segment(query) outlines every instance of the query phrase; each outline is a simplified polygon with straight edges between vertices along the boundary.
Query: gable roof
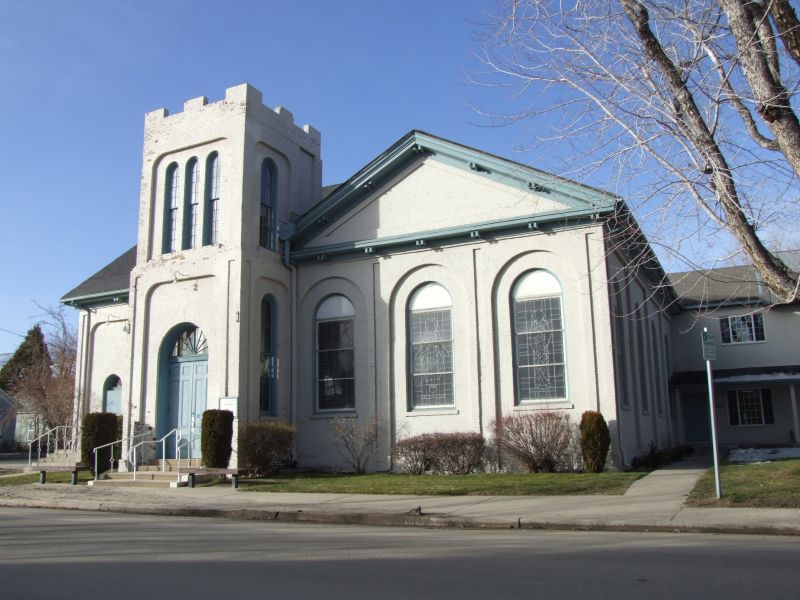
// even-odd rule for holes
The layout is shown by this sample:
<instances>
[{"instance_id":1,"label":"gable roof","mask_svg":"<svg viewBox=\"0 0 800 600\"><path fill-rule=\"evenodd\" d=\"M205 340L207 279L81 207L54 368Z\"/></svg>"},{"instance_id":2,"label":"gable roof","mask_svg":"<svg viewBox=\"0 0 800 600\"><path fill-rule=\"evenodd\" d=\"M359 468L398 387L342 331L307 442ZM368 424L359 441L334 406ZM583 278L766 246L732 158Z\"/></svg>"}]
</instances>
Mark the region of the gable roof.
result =
<instances>
[{"instance_id":1,"label":"gable roof","mask_svg":"<svg viewBox=\"0 0 800 600\"><path fill-rule=\"evenodd\" d=\"M79 305L96 301L100 301L113 295L127 296L130 283L130 274L136 263L136 257L137 245L127 251L76 287L65 294L61 299L62 303Z\"/></svg>"},{"instance_id":2,"label":"gable roof","mask_svg":"<svg viewBox=\"0 0 800 600\"><path fill-rule=\"evenodd\" d=\"M451 165L480 174L513 187L530 192L549 195L555 200L570 207L560 215L587 215L611 212L619 199L616 195L550 174L526 165L444 139L419 130L412 130L334 190L328 191L331 186L326 187L323 200L308 210L298 221L295 227L287 237L295 248L300 247L320 232L331 222L351 209L378 187L421 156L427 156ZM501 228L502 222L492 223L494 229Z\"/></svg>"}]
</instances>

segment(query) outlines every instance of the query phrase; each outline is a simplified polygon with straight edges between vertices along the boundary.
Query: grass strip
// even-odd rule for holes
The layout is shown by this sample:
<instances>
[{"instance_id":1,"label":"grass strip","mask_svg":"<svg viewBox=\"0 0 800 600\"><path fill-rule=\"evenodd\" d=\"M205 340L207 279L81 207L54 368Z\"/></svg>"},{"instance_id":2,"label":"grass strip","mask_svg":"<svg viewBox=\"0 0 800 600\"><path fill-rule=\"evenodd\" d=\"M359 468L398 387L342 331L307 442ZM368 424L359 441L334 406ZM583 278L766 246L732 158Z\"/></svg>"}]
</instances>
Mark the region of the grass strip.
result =
<instances>
[{"instance_id":1,"label":"grass strip","mask_svg":"<svg viewBox=\"0 0 800 600\"><path fill-rule=\"evenodd\" d=\"M562 495L622 495L633 482L645 474L640 472L607 472L598 474L586 473L557 473L515 474L497 473L465 475L408 475L388 473L354 474L322 474L318 473L280 474L255 479L242 479L239 486L242 490L256 492L270 492L402 495L537 495L541 496Z\"/></svg>"},{"instance_id":2,"label":"grass strip","mask_svg":"<svg viewBox=\"0 0 800 600\"><path fill-rule=\"evenodd\" d=\"M800 460L787 460L765 463L735 464L722 464L720 472L720 477L723 497L720 501L716 499L713 469L709 469L699 481L689 496L687 503L692 506L721 507L751 507L800 508Z\"/></svg>"}]
</instances>

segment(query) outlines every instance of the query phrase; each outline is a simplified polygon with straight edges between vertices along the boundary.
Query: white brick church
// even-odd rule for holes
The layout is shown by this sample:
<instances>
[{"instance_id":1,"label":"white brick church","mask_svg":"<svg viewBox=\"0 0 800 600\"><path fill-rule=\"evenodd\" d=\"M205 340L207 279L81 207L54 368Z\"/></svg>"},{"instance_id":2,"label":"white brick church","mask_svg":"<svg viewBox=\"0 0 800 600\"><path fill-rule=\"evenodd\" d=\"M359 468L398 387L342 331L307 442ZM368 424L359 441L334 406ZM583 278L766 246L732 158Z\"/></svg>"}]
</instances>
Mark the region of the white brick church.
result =
<instances>
[{"instance_id":1,"label":"white brick church","mask_svg":"<svg viewBox=\"0 0 800 600\"><path fill-rule=\"evenodd\" d=\"M371 468L391 469L391 449L396 440L423 432L477 431L489 436L491 423L502 416L546 409L568 412L576 423L584 410L600 410L610 424L615 463L622 467L650 447L687 442L686 397L671 381L679 305L654 255L617 197L417 130L406 134L341 185L322 187L321 134L309 125L296 126L289 110L263 106L260 91L244 84L227 90L223 100L209 104L204 96L187 101L182 113L171 115L163 109L146 114L138 244L61 299L80 310L76 417L90 411L108 410L123 415L123 437L150 425L157 438L178 427L185 439L196 437L205 408L231 408L239 423L276 418L298 428L294 457L302 467L335 468L344 466L333 444L331 417L379 418L380 433ZM783 439L798 432L796 381L790 378L771 394L769 407L759 398L763 441ZM737 395L719 419L740 408ZM764 383L738 387L761 390ZM693 362L684 371L703 369Z\"/></svg>"}]
</instances>

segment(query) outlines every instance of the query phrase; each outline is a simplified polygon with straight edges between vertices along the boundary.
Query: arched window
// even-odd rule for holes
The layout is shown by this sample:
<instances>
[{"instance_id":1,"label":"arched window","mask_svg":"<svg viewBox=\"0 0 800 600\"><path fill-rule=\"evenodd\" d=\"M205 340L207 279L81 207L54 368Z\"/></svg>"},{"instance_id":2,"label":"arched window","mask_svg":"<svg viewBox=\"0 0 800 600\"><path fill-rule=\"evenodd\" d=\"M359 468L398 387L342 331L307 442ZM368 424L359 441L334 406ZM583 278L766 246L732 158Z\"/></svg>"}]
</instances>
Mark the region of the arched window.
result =
<instances>
[{"instance_id":1,"label":"arched window","mask_svg":"<svg viewBox=\"0 0 800 600\"><path fill-rule=\"evenodd\" d=\"M276 338L277 334L276 327L276 314L274 302L271 296L267 295L262 298L261 305L260 369L259 400L259 410L261 415L271 415L275 413L275 393L277 374Z\"/></svg>"},{"instance_id":2,"label":"arched window","mask_svg":"<svg viewBox=\"0 0 800 600\"><path fill-rule=\"evenodd\" d=\"M354 375L354 320L355 312L352 304L345 296L335 295L327 298L318 307L315 318L316 334L317 409L321 411L332 410L355 410Z\"/></svg>"},{"instance_id":3,"label":"arched window","mask_svg":"<svg viewBox=\"0 0 800 600\"><path fill-rule=\"evenodd\" d=\"M652 374L655 383L654 388L654 394L656 402L657 412L658 416L664 417L663 399L662 395L664 383L663 376L663 362L661 358L658 354L658 338L656 334L655 324L651 321L651 348L652 362L654 366Z\"/></svg>"},{"instance_id":4,"label":"arched window","mask_svg":"<svg viewBox=\"0 0 800 600\"><path fill-rule=\"evenodd\" d=\"M277 225L275 199L276 181L274 165L270 159L265 159L262 163L260 199L259 234L259 246L273 251L277 249Z\"/></svg>"},{"instance_id":5,"label":"arched window","mask_svg":"<svg viewBox=\"0 0 800 600\"><path fill-rule=\"evenodd\" d=\"M199 216L199 166L196 158L192 158L187 164L186 169L186 182L184 198L184 206L183 249L189 249L199 247L199 224L198 220Z\"/></svg>"},{"instance_id":6,"label":"arched window","mask_svg":"<svg viewBox=\"0 0 800 600\"><path fill-rule=\"evenodd\" d=\"M164 253L170 253L178 250L178 214L179 204L180 174L177 163L173 163L167 168L165 182L165 200L163 250Z\"/></svg>"},{"instance_id":7,"label":"arched window","mask_svg":"<svg viewBox=\"0 0 800 600\"><path fill-rule=\"evenodd\" d=\"M121 379L116 375L111 375L106 380L103 387L103 401L102 412L109 412L117 414L121 414L121 406L122 384Z\"/></svg>"},{"instance_id":8,"label":"arched window","mask_svg":"<svg viewBox=\"0 0 800 600\"><path fill-rule=\"evenodd\" d=\"M523 275L515 284L512 291L512 327L513 331L516 389L516 403L566 398L565 353L561 301L561 287L557 279L550 273L542 270L535 270Z\"/></svg>"},{"instance_id":9,"label":"arched window","mask_svg":"<svg viewBox=\"0 0 800 600\"><path fill-rule=\"evenodd\" d=\"M204 225L204 245L213 245L218 243L219 215L220 183L220 162L218 152L213 152L208 157L206 163L206 171Z\"/></svg>"},{"instance_id":10,"label":"arched window","mask_svg":"<svg viewBox=\"0 0 800 600\"><path fill-rule=\"evenodd\" d=\"M418 288L411 297L408 304L408 339L410 391L410 399L409 404L411 409L454 404L452 334L451 297L445 288L435 283L428 283Z\"/></svg>"},{"instance_id":11,"label":"arched window","mask_svg":"<svg viewBox=\"0 0 800 600\"><path fill-rule=\"evenodd\" d=\"M646 351L643 336L643 331L644 325L642 321L643 309L640 313L640 305L636 302L634 316L634 320L636 329L637 351L637 363L636 374L639 384L639 393L641 400L641 410L642 414L649 414L650 408L647 386L647 368L645 362Z\"/></svg>"}]
</instances>

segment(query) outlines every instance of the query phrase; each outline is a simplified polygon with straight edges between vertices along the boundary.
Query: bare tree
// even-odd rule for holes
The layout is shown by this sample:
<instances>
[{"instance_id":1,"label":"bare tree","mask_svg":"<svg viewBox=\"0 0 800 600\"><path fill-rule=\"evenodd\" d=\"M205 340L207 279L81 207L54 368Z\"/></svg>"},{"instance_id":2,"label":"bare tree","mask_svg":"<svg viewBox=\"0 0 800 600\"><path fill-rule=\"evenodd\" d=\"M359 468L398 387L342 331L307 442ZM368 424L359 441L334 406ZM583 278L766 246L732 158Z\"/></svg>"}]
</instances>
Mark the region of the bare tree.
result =
<instances>
[{"instance_id":1,"label":"bare tree","mask_svg":"<svg viewBox=\"0 0 800 600\"><path fill-rule=\"evenodd\" d=\"M502 1L487 24L483 59L490 70L477 78L481 83L511 87L520 106L499 119L533 124L537 132L549 127L550 136L536 136L536 144L548 150L565 143L571 147L570 166L563 174L573 177L599 176L626 196L651 241L686 264L701 240L718 251L718 258L742 251L780 302L799 303L798 276L764 243L779 231L793 231L799 221L800 131L796 94L800 80L800 23L790 0L746 1L742 0L576 0L561 2L542 0Z\"/></svg>"},{"instance_id":2,"label":"bare tree","mask_svg":"<svg viewBox=\"0 0 800 600\"><path fill-rule=\"evenodd\" d=\"M366 472L368 461L373 452L377 440L379 421L377 417L372 418L362 425L356 418L337 417L331 420L331 427L339 454L351 467L357 473L361 474Z\"/></svg>"},{"instance_id":3,"label":"bare tree","mask_svg":"<svg viewBox=\"0 0 800 600\"><path fill-rule=\"evenodd\" d=\"M77 348L76 332L66 317L64 307L44 307L37 305L44 312L42 321L29 332L20 348L3 370L3 384L13 396L16 403L15 412L28 411L34 413L37 419L50 427L68 424L72 416Z\"/></svg>"}]
</instances>

